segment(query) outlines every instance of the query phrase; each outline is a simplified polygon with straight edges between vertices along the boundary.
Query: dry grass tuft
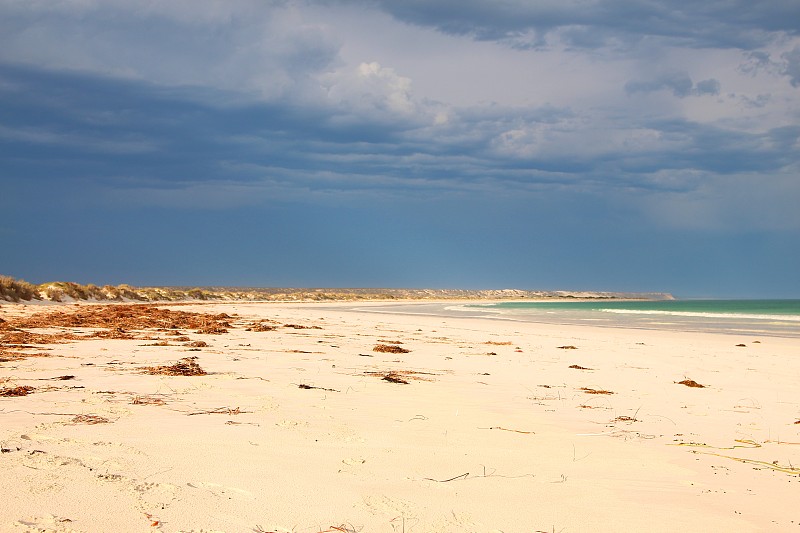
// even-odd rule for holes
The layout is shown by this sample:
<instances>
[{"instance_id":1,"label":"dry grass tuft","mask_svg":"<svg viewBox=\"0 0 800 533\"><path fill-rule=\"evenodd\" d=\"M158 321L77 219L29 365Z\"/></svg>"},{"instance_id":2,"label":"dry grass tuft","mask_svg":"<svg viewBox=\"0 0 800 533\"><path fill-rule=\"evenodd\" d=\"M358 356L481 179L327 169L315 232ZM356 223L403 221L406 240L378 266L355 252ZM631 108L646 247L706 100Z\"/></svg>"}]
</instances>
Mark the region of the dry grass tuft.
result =
<instances>
[{"instance_id":1,"label":"dry grass tuft","mask_svg":"<svg viewBox=\"0 0 800 533\"><path fill-rule=\"evenodd\" d=\"M500 342L496 341L488 341L483 344L490 345L501 346L512 345L512 341L504 341Z\"/></svg>"},{"instance_id":2,"label":"dry grass tuft","mask_svg":"<svg viewBox=\"0 0 800 533\"><path fill-rule=\"evenodd\" d=\"M22 280L17 280L9 276L0 275L0 300L16 302L23 300L29 301L37 296L36 286Z\"/></svg>"},{"instance_id":3,"label":"dry grass tuft","mask_svg":"<svg viewBox=\"0 0 800 533\"><path fill-rule=\"evenodd\" d=\"M379 344L373 347L373 351L377 352L388 353L393 353L397 354L402 353L409 353L410 350L394 345L383 344Z\"/></svg>"},{"instance_id":4,"label":"dry grass tuft","mask_svg":"<svg viewBox=\"0 0 800 533\"><path fill-rule=\"evenodd\" d=\"M207 374L199 365L196 361L197 357L187 357L189 358L184 358L172 365L149 367L143 367L142 369L146 374L157 375L184 376L201 376Z\"/></svg>"},{"instance_id":5,"label":"dry grass tuft","mask_svg":"<svg viewBox=\"0 0 800 533\"><path fill-rule=\"evenodd\" d=\"M697 388L705 388L706 386L699 383L693 380L689 379L684 379L684 380L675 383L684 385L688 387Z\"/></svg>"}]
</instances>

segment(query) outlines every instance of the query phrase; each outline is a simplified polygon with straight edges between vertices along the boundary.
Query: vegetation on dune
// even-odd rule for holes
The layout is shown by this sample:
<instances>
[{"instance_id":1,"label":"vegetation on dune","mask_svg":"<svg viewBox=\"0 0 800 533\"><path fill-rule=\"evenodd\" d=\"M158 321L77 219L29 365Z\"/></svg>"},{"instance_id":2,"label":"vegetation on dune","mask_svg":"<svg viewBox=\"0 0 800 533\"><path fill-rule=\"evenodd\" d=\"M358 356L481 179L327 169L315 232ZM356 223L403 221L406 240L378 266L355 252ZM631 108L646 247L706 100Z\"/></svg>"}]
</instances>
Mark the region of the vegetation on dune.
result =
<instances>
[{"instance_id":1,"label":"vegetation on dune","mask_svg":"<svg viewBox=\"0 0 800 533\"><path fill-rule=\"evenodd\" d=\"M621 298L672 299L669 294L640 294L572 292L562 291L532 291L512 289L493 290L352 288L346 289L297 288L185 287L133 287L127 284L98 286L91 284L83 285L72 282L49 282L36 285L8 276L0 275L0 300L14 302L40 300L59 302L72 301L138 301L142 302L198 300L249 301L302 301L307 302L324 301L400 300L485 299L501 300L514 299L569 298Z\"/></svg>"},{"instance_id":2,"label":"vegetation on dune","mask_svg":"<svg viewBox=\"0 0 800 533\"><path fill-rule=\"evenodd\" d=\"M5 275L0 275L0 301L20 302L37 300L59 302L72 301L155 301L204 300L225 298L225 295L197 288L183 289L156 287L137 288L126 284L98 286L93 284L84 285L73 282L54 281L37 285Z\"/></svg>"},{"instance_id":3,"label":"vegetation on dune","mask_svg":"<svg viewBox=\"0 0 800 533\"><path fill-rule=\"evenodd\" d=\"M0 298L7 301L18 302L22 300L29 301L35 297L37 293L36 286L22 280L17 280L8 276L0 275Z\"/></svg>"}]
</instances>

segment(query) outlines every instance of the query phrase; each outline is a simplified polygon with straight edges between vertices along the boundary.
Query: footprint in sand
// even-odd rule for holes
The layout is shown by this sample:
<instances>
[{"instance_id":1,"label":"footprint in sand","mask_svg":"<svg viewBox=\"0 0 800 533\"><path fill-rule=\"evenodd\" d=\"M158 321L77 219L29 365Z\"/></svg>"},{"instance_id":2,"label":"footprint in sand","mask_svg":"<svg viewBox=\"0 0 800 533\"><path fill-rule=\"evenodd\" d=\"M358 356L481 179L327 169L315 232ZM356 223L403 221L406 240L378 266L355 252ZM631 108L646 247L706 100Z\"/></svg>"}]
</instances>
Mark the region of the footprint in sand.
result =
<instances>
[{"instance_id":1,"label":"footprint in sand","mask_svg":"<svg viewBox=\"0 0 800 533\"><path fill-rule=\"evenodd\" d=\"M10 531L17 533L81 533L70 527L72 520L52 515L44 517L36 517L19 520L12 523Z\"/></svg>"},{"instance_id":2,"label":"footprint in sand","mask_svg":"<svg viewBox=\"0 0 800 533\"><path fill-rule=\"evenodd\" d=\"M275 425L282 428L286 428L291 429L303 427L307 427L310 425L306 422L301 422L290 420L282 420L282 421L275 423Z\"/></svg>"},{"instance_id":3,"label":"footprint in sand","mask_svg":"<svg viewBox=\"0 0 800 533\"><path fill-rule=\"evenodd\" d=\"M131 486L137 498L144 509L150 509L162 507L167 507L177 499L179 488L178 486L166 483L160 483L142 482Z\"/></svg>"},{"instance_id":4,"label":"footprint in sand","mask_svg":"<svg viewBox=\"0 0 800 533\"><path fill-rule=\"evenodd\" d=\"M40 450L33 450L20 461L24 466L41 470L51 470L63 467L73 466L82 467L86 466L83 462L76 458L49 454Z\"/></svg>"},{"instance_id":5,"label":"footprint in sand","mask_svg":"<svg viewBox=\"0 0 800 533\"><path fill-rule=\"evenodd\" d=\"M393 499L383 495L370 495L363 497L363 501L368 510L374 514L391 514L395 516L403 516L408 519L415 516L413 504L407 501L399 499Z\"/></svg>"},{"instance_id":6,"label":"footprint in sand","mask_svg":"<svg viewBox=\"0 0 800 533\"><path fill-rule=\"evenodd\" d=\"M440 532L459 531L467 533L475 533L486 530L479 524L475 523L470 515L452 510L450 514L435 522L432 526L431 532Z\"/></svg>"}]
</instances>

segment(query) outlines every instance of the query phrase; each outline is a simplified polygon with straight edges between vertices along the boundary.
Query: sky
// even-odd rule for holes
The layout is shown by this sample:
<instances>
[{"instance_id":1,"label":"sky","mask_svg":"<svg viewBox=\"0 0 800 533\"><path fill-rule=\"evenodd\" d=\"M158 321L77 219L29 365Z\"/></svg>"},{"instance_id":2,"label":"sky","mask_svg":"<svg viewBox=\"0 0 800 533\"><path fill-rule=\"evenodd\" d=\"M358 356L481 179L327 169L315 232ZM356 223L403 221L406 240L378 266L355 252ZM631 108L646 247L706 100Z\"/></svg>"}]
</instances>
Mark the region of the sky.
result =
<instances>
[{"instance_id":1,"label":"sky","mask_svg":"<svg viewBox=\"0 0 800 533\"><path fill-rule=\"evenodd\" d=\"M0 273L38 283L57 280L99 284L304 287L513 288L543 290L662 291L681 297L800 297L800 2L783 0L483 0L0 0Z\"/></svg>"}]
</instances>

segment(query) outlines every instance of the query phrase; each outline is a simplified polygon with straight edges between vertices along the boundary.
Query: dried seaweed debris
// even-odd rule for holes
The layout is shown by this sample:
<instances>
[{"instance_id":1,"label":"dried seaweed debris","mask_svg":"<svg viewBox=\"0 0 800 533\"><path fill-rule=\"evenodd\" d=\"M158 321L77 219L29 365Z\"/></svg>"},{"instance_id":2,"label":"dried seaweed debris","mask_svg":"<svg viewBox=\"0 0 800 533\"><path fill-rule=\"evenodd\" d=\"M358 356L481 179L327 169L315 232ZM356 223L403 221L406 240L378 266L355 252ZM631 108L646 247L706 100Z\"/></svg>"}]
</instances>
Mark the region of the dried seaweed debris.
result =
<instances>
[{"instance_id":1,"label":"dried seaweed debris","mask_svg":"<svg viewBox=\"0 0 800 533\"><path fill-rule=\"evenodd\" d=\"M208 374L199 365L196 361L197 357L188 357L180 360L176 363L172 365L149 367L142 367L145 373L153 375L189 376L200 376Z\"/></svg>"},{"instance_id":2,"label":"dried seaweed debris","mask_svg":"<svg viewBox=\"0 0 800 533\"><path fill-rule=\"evenodd\" d=\"M373 347L373 351L377 352L386 353L409 353L410 350L394 345L382 344L378 344Z\"/></svg>"}]
</instances>

